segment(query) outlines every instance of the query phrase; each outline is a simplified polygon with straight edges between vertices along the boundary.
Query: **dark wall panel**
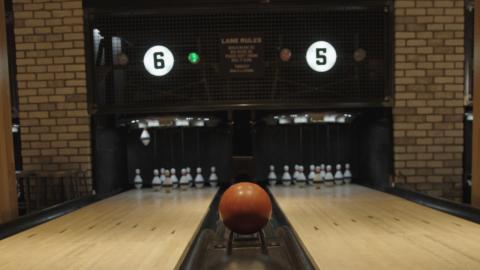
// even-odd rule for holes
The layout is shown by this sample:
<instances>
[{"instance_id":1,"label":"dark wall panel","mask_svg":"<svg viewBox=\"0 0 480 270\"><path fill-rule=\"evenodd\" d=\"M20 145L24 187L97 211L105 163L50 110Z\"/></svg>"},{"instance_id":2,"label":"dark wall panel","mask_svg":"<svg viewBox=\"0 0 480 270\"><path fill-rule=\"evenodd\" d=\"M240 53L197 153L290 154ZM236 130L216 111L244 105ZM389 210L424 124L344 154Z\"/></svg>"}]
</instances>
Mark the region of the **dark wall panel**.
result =
<instances>
[{"instance_id":1,"label":"dark wall panel","mask_svg":"<svg viewBox=\"0 0 480 270\"><path fill-rule=\"evenodd\" d=\"M94 162L93 166L94 174L94 188L98 194L106 194L121 189L129 188L127 177L127 169L126 171L127 158L125 146L126 144L125 135L125 129L115 127L114 120L108 117L95 117L93 120L93 132L94 138L93 142Z\"/></svg>"}]
</instances>

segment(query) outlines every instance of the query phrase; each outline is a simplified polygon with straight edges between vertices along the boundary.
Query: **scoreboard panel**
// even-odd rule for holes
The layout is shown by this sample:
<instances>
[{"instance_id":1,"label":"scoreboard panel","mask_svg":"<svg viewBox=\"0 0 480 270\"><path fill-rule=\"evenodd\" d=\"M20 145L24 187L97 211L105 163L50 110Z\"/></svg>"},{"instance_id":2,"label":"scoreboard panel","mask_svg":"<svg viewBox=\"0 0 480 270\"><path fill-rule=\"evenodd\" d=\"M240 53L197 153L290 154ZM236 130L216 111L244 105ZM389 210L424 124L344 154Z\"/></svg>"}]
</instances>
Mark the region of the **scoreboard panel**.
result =
<instances>
[{"instance_id":1,"label":"scoreboard panel","mask_svg":"<svg viewBox=\"0 0 480 270\"><path fill-rule=\"evenodd\" d=\"M284 108L308 105L315 108L324 104L337 104L380 103L391 97L391 65L392 55L390 10L384 6L357 7L288 6L272 8L171 9L122 13L118 12L89 12L89 26L91 34L89 61L93 63L89 88L92 104L97 109L114 108L121 110L125 108L168 108L201 108L217 106L280 106Z\"/></svg>"}]
</instances>

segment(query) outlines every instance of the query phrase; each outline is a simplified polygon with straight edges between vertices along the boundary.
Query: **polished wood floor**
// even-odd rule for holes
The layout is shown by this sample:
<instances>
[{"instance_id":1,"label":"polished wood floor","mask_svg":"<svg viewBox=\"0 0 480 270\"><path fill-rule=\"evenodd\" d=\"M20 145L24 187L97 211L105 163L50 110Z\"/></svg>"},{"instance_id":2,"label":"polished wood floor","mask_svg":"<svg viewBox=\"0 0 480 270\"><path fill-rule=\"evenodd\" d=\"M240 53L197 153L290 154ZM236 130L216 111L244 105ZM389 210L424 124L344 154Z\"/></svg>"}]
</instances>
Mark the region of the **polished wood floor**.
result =
<instances>
[{"instance_id":1,"label":"polished wood floor","mask_svg":"<svg viewBox=\"0 0 480 270\"><path fill-rule=\"evenodd\" d=\"M400 269L450 269L455 270L480 269L480 225L430 209L397 197L355 185L348 186L327 187L317 190L312 187L306 188L293 188L273 187L271 191L296 232L308 253L319 269L325 270Z\"/></svg>"},{"instance_id":2,"label":"polished wood floor","mask_svg":"<svg viewBox=\"0 0 480 270\"><path fill-rule=\"evenodd\" d=\"M162 192L154 192L150 189L139 190L133 190L91 205L60 218L0 241L0 269L116 269L174 269L181 260L201 223L215 194L216 189L208 188L202 190L174 191L169 194Z\"/></svg>"},{"instance_id":3,"label":"polished wood floor","mask_svg":"<svg viewBox=\"0 0 480 270\"><path fill-rule=\"evenodd\" d=\"M475 224L416 204L397 197L355 185L320 189L291 187L275 187L271 190L307 252L318 268L323 270L402 269L480 269L480 225ZM145 189L141 191L132 190L86 207L60 218L0 241L0 269L173 269L177 267L196 233L216 191L212 189L178 191L168 194Z\"/></svg>"}]
</instances>

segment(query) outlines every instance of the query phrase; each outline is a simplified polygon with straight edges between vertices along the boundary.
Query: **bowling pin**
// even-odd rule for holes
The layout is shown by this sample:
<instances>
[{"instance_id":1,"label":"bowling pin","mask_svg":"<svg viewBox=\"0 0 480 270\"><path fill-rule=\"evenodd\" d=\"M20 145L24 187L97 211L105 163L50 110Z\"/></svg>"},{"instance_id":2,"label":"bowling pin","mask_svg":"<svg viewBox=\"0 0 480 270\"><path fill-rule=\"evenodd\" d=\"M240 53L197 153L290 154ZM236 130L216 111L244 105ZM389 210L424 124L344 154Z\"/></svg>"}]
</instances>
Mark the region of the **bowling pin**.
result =
<instances>
[{"instance_id":1,"label":"bowling pin","mask_svg":"<svg viewBox=\"0 0 480 270\"><path fill-rule=\"evenodd\" d=\"M350 170L350 164L348 163L346 164L345 165L345 171L343 177L344 175L344 180L346 184L350 184L352 179L352 174Z\"/></svg>"},{"instance_id":2,"label":"bowling pin","mask_svg":"<svg viewBox=\"0 0 480 270\"><path fill-rule=\"evenodd\" d=\"M289 167L290 166L286 165L284 167L284 172L282 176L282 184L285 186L290 186L292 181L292 178L289 172Z\"/></svg>"},{"instance_id":3,"label":"bowling pin","mask_svg":"<svg viewBox=\"0 0 480 270\"><path fill-rule=\"evenodd\" d=\"M143 185L143 180L140 174L140 169L136 169L135 172L134 184L136 189L141 189Z\"/></svg>"},{"instance_id":4,"label":"bowling pin","mask_svg":"<svg viewBox=\"0 0 480 270\"><path fill-rule=\"evenodd\" d=\"M153 172L154 176L152 180L152 187L154 191L159 191L161 187L162 183L161 179L159 175L159 170L155 169Z\"/></svg>"},{"instance_id":5,"label":"bowling pin","mask_svg":"<svg viewBox=\"0 0 480 270\"><path fill-rule=\"evenodd\" d=\"M275 185L277 181L277 176L275 172L275 168L274 165L271 165L270 167L270 171L268 177L268 179L270 186L275 186Z\"/></svg>"},{"instance_id":6,"label":"bowling pin","mask_svg":"<svg viewBox=\"0 0 480 270\"><path fill-rule=\"evenodd\" d=\"M217 167L213 166L211 168L211 173L209 179L210 184L212 187L216 187L218 184L218 177L216 173L216 168Z\"/></svg>"},{"instance_id":7,"label":"bowling pin","mask_svg":"<svg viewBox=\"0 0 480 270\"><path fill-rule=\"evenodd\" d=\"M294 167L294 169L293 180L296 181L298 177L299 173L299 165L295 164Z\"/></svg>"},{"instance_id":8,"label":"bowling pin","mask_svg":"<svg viewBox=\"0 0 480 270\"><path fill-rule=\"evenodd\" d=\"M165 170L165 181L163 183L163 189L167 192L165 193L170 193L173 187L173 184L171 176L169 170Z\"/></svg>"},{"instance_id":9,"label":"bowling pin","mask_svg":"<svg viewBox=\"0 0 480 270\"><path fill-rule=\"evenodd\" d=\"M186 175L188 182L190 186L193 184L193 178L191 174L191 170L190 167L187 167L186 170L187 175L186 173Z\"/></svg>"},{"instance_id":10,"label":"bowling pin","mask_svg":"<svg viewBox=\"0 0 480 270\"><path fill-rule=\"evenodd\" d=\"M202 188L204 187L204 183L205 181L203 176L202 175L202 170L199 166L196 170L196 174L197 172L195 179L195 187L198 188Z\"/></svg>"},{"instance_id":11,"label":"bowling pin","mask_svg":"<svg viewBox=\"0 0 480 270\"><path fill-rule=\"evenodd\" d=\"M304 173L304 167L300 165L298 167L298 175L296 181L297 181L297 185L301 188L304 188L306 186L307 180L307 179Z\"/></svg>"},{"instance_id":12,"label":"bowling pin","mask_svg":"<svg viewBox=\"0 0 480 270\"><path fill-rule=\"evenodd\" d=\"M162 185L165 180L165 170L166 169L162 168L160 170L160 178Z\"/></svg>"},{"instance_id":13,"label":"bowling pin","mask_svg":"<svg viewBox=\"0 0 480 270\"><path fill-rule=\"evenodd\" d=\"M322 183L324 182L326 174L325 167L324 163L323 165L322 163L320 166L320 176Z\"/></svg>"},{"instance_id":14,"label":"bowling pin","mask_svg":"<svg viewBox=\"0 0 480 270\"><path fill-rule=\"evenodd\" d=\"M337 164L336 167L336 172L334 177L335 179L335 184L338 185L342 185L343 183L344 177L342 171L342 166L339 164Z\"/></svg>"},{"instance_id":15,"label":"bowling pin","mask_svg":"<svg viewBox=\"0 0 480 270\"><path fill-rule=\"evenodd\" d=\"M181 177L179 183L181 190L187 190L189 185L189 182L187 177L187 173L186 169L181 169Z\"/></svg>"},{"instance_id":16,"label":"bowling pin","mask_svg":"<svg viewBox=\"0 0 480 270\"><path fill-rule=\"evenodd\" d=\"M331 165L327 165L326 168L325 179L324 177L325 184L329 185L330 186L334 185L334 175L332 173L332 167Z\"/></svg>"},{"instance_id":17,"label":"bowling pin","mask_svg":"<svg viewBox=\"0 0 480 270\"><path fill-rule=\"evenodd\" d=\"M315 172L313 182L317 190L321 188L322 181L323 181L321 177L321 170L320 166L316 166L315 168Z\"/></svg>"},{"instance_id":18,"label":"bowling pin","mask_svg":"<svg viewBox=\"0 0 480 270\"><path fill-rule=\"evenodd\" d=\"M148 146L151 140L150 134L149 133L146 128L142 131L140 138L141 142L146 146Z\"/></svg>"},{"instance_id":19,"label":"bowling pin","mask_svg":"<svg viewBox=\"0 0 480 270\"><path fill-rule=\"evenodd\" d=\"M179 184L179 181L176 175L176 169L174 168L173 167L170 171L171 177L170 175L172 182L173 188L177 188Z\"/></svg>"},{"instance_id":20,"label":"bowling pin","mask_svg":"<svg viewBox=\"0 0 480 270\"><path fill-rule=\"evenodd\" d=\"M310 165L309 170L309 172L307 184L313 183L313 182L315 175L315 165L311 164L313 165Z\"/></svg>"}]
</instances>

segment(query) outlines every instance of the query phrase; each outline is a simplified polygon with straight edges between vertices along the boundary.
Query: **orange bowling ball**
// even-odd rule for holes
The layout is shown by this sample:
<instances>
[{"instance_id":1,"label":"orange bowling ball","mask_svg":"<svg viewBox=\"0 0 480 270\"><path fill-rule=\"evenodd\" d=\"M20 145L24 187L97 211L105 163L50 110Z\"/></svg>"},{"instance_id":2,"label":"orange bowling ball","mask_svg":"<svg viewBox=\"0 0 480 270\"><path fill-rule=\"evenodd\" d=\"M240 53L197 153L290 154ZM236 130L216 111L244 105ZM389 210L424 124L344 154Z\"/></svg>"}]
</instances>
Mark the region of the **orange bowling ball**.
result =
<instances>
[{"instance_id":1,"label":"orange bowling ball","mask_svg":"<svg viewBox=\"0 0 480 270\"><path fill-rule=\"evenodd\" d=\"M249 234L254 233L262 229L267 224L271 217L272 211L272 206L270 198L266 191L263 188L256 184L247 182L242 182L233 185L225 191L220 200L219 210L220 217L227 228L236 233L243 234Z\"/></svg>"}]
</instances>

